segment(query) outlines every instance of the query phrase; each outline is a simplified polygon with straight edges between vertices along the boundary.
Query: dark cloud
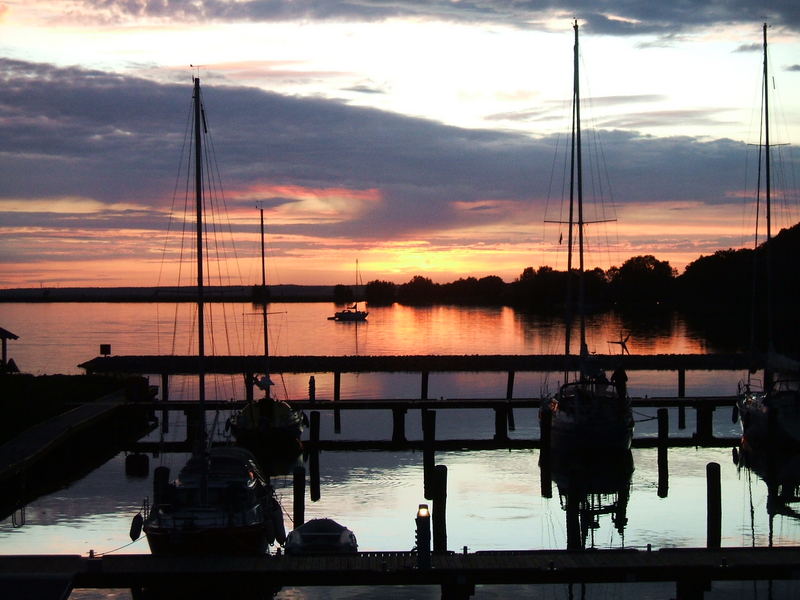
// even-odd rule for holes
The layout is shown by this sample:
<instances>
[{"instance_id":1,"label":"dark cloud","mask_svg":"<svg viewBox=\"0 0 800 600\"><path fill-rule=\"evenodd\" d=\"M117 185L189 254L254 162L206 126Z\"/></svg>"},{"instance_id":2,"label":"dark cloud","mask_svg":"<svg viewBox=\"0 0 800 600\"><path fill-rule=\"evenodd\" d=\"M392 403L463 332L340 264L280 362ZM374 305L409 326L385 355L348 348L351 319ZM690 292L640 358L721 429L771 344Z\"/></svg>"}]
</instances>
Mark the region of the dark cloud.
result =
<instances>
[{"instance_id":1,"label":"dark cloud","mask_svg":"<svg viewBox=\"0 0 800 600\"><path fill-rule=\"evenodd\" d=\"M553 169L557 135L535 138L517 133L460 128L324 99L289 97L250 88L209 85L204 86L204 100L222 177L232 202L236 203L236 190L268 184L321 189L377 190L381 200L365 203L361 214L342 217L339 223L302 223L272 228L332 239L371 240L404 239L470 225L518 226L521 215L541 223L540 207L556 174ZM164 84L93 71L0 59L0 200L66 197L88 198L108 205L108 211L88 215L21 212L3 214L2 220L6 225L70 227L78 223L82 229L161 229L167 226L163 216L174 188L191 102L191 82ZM701 142L694 139L642 137L631 131L614 130L597 133L619 203L686 200L717 201L740 183L744 145L727 140ZM262 198L274 205L296 202L290 194ZM679 118L710 119L709 113L683 114ZM142 207L127 213L126 204Z\"/></svg>"},{"instance_id":2,"label":"dark cloud","mask_svg":"<svg viewBox=\"0 0 800 600\"><path fill-rule=\"evenodd\" d=\"M587 29L597 34L616 35L656 34L662 36L670 36L677 32L737 23L759 23L766 20L795 31L800 29L800 8L796 0L777 0L766 6L746 0L708 2L704 0L690 0L682 2L654 2L647 0L483 0L466 0L459 2L448 0L312 0L167 0L155 2L144 0L83 0L72 13L72 17L118 20L141 17L205 21L252 21L327 20L374 21L397 17L424 18L460 22L496 23L521 27L544 28L543 22L558 13L569 18L575 16L586 22Z\"/></svg>"},{"instance_id":3,"label":"dark cloud","mask_svg":"<svg viewBox=\"0 0 800 600\"><path fill-rule=\"evenodd\" d=\"M789 66L784 70L791 72L800 72L800 64L797 64Z\"/></svg>"}]
</instances>

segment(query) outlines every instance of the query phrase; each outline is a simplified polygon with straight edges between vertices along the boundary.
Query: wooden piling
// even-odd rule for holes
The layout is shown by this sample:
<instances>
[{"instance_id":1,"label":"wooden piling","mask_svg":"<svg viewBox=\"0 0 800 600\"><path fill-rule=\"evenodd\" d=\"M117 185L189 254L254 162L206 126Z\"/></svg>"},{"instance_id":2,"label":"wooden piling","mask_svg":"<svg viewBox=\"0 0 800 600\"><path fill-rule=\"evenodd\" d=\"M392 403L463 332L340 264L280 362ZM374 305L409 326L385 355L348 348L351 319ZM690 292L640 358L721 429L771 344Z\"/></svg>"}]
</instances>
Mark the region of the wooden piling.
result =
<instances>
[{"instance_id":1,"label":"wooden piling","mask_svg":"<svg viewBox=\"0 0 800 600\"><path fill-rule=\"evenodd\" d=\"M244 373L245 391L245 402L252 403L254 399L254 393L253 388L255 380L254 374L250 372Z\"/></svg>"},{"instance_id":2,"label":"wooden piling","mask_svg":"<svg viewBox=\"0 0 800 600\"><path fill-rule=\"evenodd\" d=\"M396 443L406 443L405 426L405 416L408 409L402 408L392 408L392 421L393 425L392 436L392 441Z\"/></svg>"},{"instance_id":3,"label":"wooden piling","mask_svg":"<svg viewBox=\"0 0 800 600\"><path fill-rule=\"evenodd\" d=\"M312 502L316 502L320 500L321 496L320 481L319 450L313 449L309 455L309 468L310 490L310 498Z\"/></svg>"},{"instance_id":4,"label":"wooden piling","mask_svg":"<svg viewBox=\"0 0 800 600\"><path fill-rule=\"evenodd\" d=\"M447 467L444 465L435 465L433 475L432 522L433 548L433 553L447 553L446 505L447 499Z\"/></svg>"},{"instance_id":5,"label":"wooden piling","mask_svg":"<svg viewBox=\"0 0 800 600\"><path fill-rule=\"evenodd\" d=\"M161 400L165 403L169 401L169 375L165 373L161 373ZM163 409L161 417L161 431L164 433L169 433L169 422L168 411L164 410Z\"/></svg>"},{"instance_id":6,"label":"wooden piling","mask_svg":"<svg viewBox=\"0 0 800 600\"><path fill-rule=\"evenodd\" d=\"M334 374L334 402L340 400L341 394L341 372L337 371ZM341 433L341 417L339 408L335 407L333 412L334 414L334 433L338 434Z\"/></svg>"},{"instance_id":7,"label":"wooden piling","mask_svg":"<svg viewBox=\"0 0 800 600\"><path fill-rule=\"evenodd\" d=\"M510 401L513 397L515 375L515 371L509 371L508 374L506 395L506 399ZM515 431L515 421L513 409L509 404L507 411L507 422L508 430Z\"/></svg>"},{"instance_id":8,"label":"wooden piling","mask_svg":"<svg viewBox=\"0 0 800 600\"><path fill-rule=\"evenodd\" d=\"M709 462L706 467L707 481L707 548L719 549L721 545L721 491L720 464L713 462Z\"/></svg>"},{"instance_id":9,"label":"wooden piling","mask_svg":"<svg viewBox=\"0 0 800 600\"><path fill-rule=\"evenodd\" d=\"M311 442L319 442L320 436L320 413L317 411L311 411L310 416L310 432L309 434Z\"/></svg>"},{"instance_id":10,"label":"wooden piling","mask_svg":"<svg viewBox=\"0 0 800 600\"><path fill-rule=\"evenodd\" d=\"M551 459L551 422L552 416L549 410L543 410L539 412L540 424L540 440L541 444L539 461L540 473L540 484L541 494L543 498L552 498Z\"/></svg>"},{"instance_id":11,"label":"wooden piling","mask_svg":"<svg viewBox=\"0 0 800 600\"><path fill-rule=\"evenodd\" d=\"M509 408L505 406L499 406L494 408L495 418L495 427L494 440L501 441L508 440L507 425L508 427L508 414Z\"/></svg>"},{"instance_id":12,"label":"wooden piling","mask_svg":"<svg viewBox=\"0 0 800 600\"><path fill-rule=\"evenodd\" d=\"M682 398L685 397L685 391L686 383L685 379L686 377L686 373L685 369L678 369L678 397Z\"/></svg>"},{"instance_id":13,"label":"wooden piling","mask_svg":"<svg viewBox=\"0 0 800 600\"><path fill-rule=\"evenodd\" d=\"M428 400L428 392L429 372L424 370L421 374L421 390L420 399L424 400Z\"/></svg>"},{"instance_id":14,"label":"wooden piling","mask_svg":"<svg viewBox=\"0 0 800 600\"><path fill-rule=\"evenodd\" d=\"M293 471L293 519L294 529L305 523L304 517L305 503L306 469L302 466L296 466Z\"/></svg>"},{"instance_id":15,"label":"wooden piling","mask_svg":"<svg viewBox=\"0 0 800 600\"><path fill-rule=\"evenodd\" d=\"M662 498L666 498L668 494L669 480L668 457L669 430L668 413L667 408L662 408L657 410L658 424L658 497Z\"/></svg>"},{"instance_id":16,"label":"wooden piling","mask_svg":"<svg viewBox=\"0 0 800 600\"><path fill-rule=\"evenodd\" d=\"M678 407L678 428L683 431L686 427L686 408L683 404Z\"/></svg>"},{"instance_id":17,"label":"wooden piling","mask_svg":"<svg viewBox=\"0 0 800 600\"><path fill-rule=\"evenodd\" d=\"M434 450L434 445L436 434L436 411L427 409L422 411L423 447L423 469L424 497L427 499L432 499L433 483L433 474L435 457Z\"/></svg>"},{"instance_id":18,"label":"wooden piling","mask_svg":"<svg viewBox=\"0 0 800 600\"><path fill-rule=\"evenodd\" d=\"M714 410L713 406L698 406L696 410L697 416L697 427L695 435L695 438L700 441L704 441L713 439L713 414Z\"/></svg>"}]
</instances>

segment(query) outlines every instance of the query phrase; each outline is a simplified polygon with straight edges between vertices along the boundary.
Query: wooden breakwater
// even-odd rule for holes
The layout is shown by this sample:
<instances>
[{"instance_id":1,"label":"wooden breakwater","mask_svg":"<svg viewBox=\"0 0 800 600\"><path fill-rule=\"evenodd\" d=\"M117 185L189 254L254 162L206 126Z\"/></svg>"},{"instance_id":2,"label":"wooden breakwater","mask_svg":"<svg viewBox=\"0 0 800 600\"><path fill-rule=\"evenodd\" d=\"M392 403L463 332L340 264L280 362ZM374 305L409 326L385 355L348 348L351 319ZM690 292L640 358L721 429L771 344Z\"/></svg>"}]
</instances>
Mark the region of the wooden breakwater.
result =
<instances>
[{"instance_id":1,"label":"wooden breakwater","mask_svg":"<svg viewBox=\"0 0 800 600\"><path fill-rule=\"evenodd\" d=\"M560 372L578 369L579 357L558 355L438 355L368 356L351 355L347 356L270 356L270 370L274 373L295 373L438 372ZM591 355L592 365L607 370L615 368L622 362L627 370L685 371L698 370L742 370L750 368L763 368L763 360L744 353L717 354L604 355ZM138 356L99 356L78 365L90 373L197 374L197 356L142 355ZM226 374L255 373L263 371L264 357L260 355L239 356L209 356L204 358L205 373Z\"/></svg>"}]
</instances>

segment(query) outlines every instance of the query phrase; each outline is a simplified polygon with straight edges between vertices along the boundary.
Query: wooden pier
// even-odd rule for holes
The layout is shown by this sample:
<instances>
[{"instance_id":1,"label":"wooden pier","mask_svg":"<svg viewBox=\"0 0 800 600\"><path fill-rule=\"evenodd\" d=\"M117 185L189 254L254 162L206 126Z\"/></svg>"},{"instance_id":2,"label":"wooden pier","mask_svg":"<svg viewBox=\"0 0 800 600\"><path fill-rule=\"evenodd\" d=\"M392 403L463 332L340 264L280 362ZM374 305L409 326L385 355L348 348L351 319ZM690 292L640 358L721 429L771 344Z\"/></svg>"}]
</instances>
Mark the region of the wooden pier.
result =
<instances>
[{"instance_id":1,"label":"wooden pier","mask_svg":"<svg viewBox=\"0 0 800 600\"><path fill-rule=\"evenodd\" d=\"M348 555L235 557L173 557L142 555L115 555L93 558L70 555L31 556L3 556L0 560L0 597L13 598L36 586L49 585L49 594L37 596L44 599L65 598L73 588L185 589L194 586L199 589L211 589L223 582L226 590L266 590L284 587L422 585L441 586L443 599L464 600L471 597L476 585L666 582L675 584L675 600L700 600L713 581L800 580L800 547L635 550L533 551L496 551L465 553L432 553L430 567L421 566L415 552L365 552Z\"/></svg>"}]
</instances>

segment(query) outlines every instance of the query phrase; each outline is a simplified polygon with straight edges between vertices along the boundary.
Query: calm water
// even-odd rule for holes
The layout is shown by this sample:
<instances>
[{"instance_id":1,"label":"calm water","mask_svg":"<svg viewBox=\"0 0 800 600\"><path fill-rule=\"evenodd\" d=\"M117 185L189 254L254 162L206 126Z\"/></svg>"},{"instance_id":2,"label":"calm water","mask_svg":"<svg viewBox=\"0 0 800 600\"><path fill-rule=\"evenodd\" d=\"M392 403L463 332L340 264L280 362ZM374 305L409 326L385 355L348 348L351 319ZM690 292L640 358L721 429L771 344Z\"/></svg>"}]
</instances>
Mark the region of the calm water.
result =
<instances>
[{"instance_id":1,"label":"calm water","mask_svg":"<svg viewBox=\"0 0 800 600\"><path fill-rule=\"evenodd\" d=\"M325 318L334 312L333 304L270 305L270 352L285 355L561 353L563 332L558 322L520 314L508 308L402 307L372 308L367 324L336 323ZM669 488L665 498L658 494L657 450L635 450L625 526L617 528L609 515L600 515L586 542L599 548L705 546L705 466L712 461L721 464L723 493L723 545L751 547L773 545L800 543L800 519L777 514L771 524L767 512L767 487L759 476L733 464L730 449L670 449L669 454ZM566 548L566 516L556 483L551 498L543 496L537 451L437 452L436 463L448 466L448 547L453 550ZM110 343L114 354L192 353L191 307L159 304L0 304L0 325L21 337L10 343L10 353L22 370L35 373L79 373L78 364L97 355L100 343ZM144 537L131 545L128 536L130 520L151 490L151 480L127 478L121 454L75 484L33 502L0 524L0 554L116 552L148 552ZM306 505L306 518L331 517L355 530L361 550L409 550L414 544L415 507L422 501L422 454L410 452L325 452L320 456L321 500ZM261 353L260 317L249 304L232 306L212 306L213 336L208 336L217 353ZM639 325L627 343L631 353L700 353L714 350L674 316L650 329ZM429 385L430 396L495 397L505 394L505 374L431 374ZM420 389L419 375L342 375L343 397L372 396L415 397ZM332 416L322 413L322 438L385 439L391 435L390 414L376 413L343 413L341 434L333 433ZM391 590L344 588L325 590L301 588L280 591L281 598L438 598L437 588L399 588ZM437 437L492 437L492 412L438 412ZM618 316L609 313L592 319L589 349L599 353L620 352L614 341L632 328ZM743 373L687 373L687 394L732 394ZM589 586L587 597L673 598L673 584L646 586ZM676 374L632 372L628 387L632 395L675 394ZM477 589L478 599L537 593L544 597L567 598L567 588L487 587ZM557 376L519 373L515 385L515 396L534 396L557 385ZM297 398L307 394L308 375L277 378L280 395ZM539 436L535 411L516 411L516 438ZM240 378L210 382L210 398L242 397ZM767 598L764 586L735 584L715 585L714 593ZM739 432L726 409L715 415L715 433L732 437ZM636 436L655 435L654 411L637 412ZM317 397L332 396L332 375L316 374ZM164 455L151 461L151 469L161 463L178 470L186 455ZM274 482L291 511L291 477L277 477ZM129 597L126 591L75 591L72 597ZM791 583L773 587L773 598L797 597L800 587ZM192 381L175 381L171 397L193 397ZM693 411L687 411L687 430L678 431L676 414L670 416L672 435L690 435L694 427ZM185 423L174 414L167 439L184 439ZM408 438L421 438L419 416L410 412L407 419Z\"/></svg>"}]
</instances>

